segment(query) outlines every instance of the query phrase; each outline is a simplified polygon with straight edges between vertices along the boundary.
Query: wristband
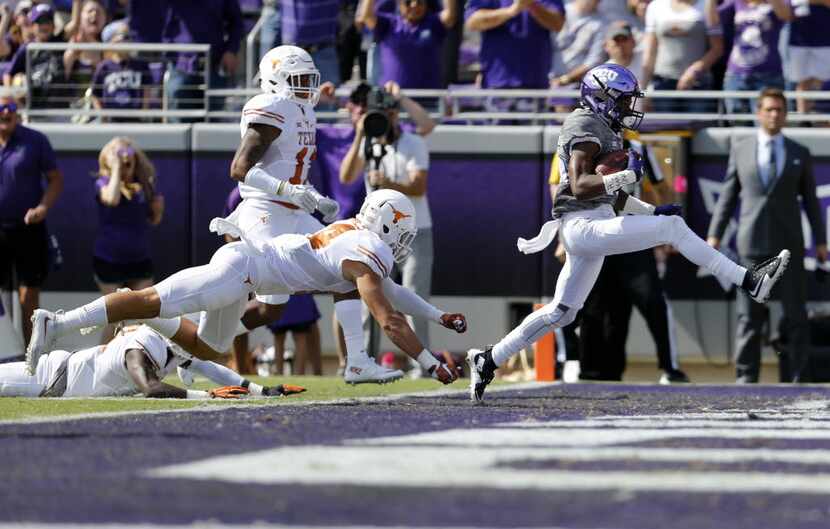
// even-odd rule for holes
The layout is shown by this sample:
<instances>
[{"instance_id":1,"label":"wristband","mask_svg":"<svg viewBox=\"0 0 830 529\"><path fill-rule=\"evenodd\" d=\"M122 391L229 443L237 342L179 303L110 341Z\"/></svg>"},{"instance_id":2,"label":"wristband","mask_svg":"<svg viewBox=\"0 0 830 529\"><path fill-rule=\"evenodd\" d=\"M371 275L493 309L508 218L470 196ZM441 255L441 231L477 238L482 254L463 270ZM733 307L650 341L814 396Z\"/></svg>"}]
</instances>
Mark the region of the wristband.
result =
<instances>
[{"instance_id":1,"label":"wristband","mask_svg":"<svg viewBox=\"0 0 830 529\"><path fill-rule=\"evenodd\" d=\"M263 191L269 194L276 195L280 195L282 190L280 185L285 182L271 176L259 167L255 166L250 169L247 173L244 180L245 184Z\"/></svg>"},{"instance_id":2,"label":"wristband","mask_svg":"<svg viewBox=\"0 0 830 529\"><path fill-rule=\"evenodd\" d=\"M442 363L435 358L429 350L425 349L418 355L417 360L421 367L428 372L432 373L434 368Z\"/></svg>"},{"instance_id":3,"label":"wristband","mask_svg":"<svg viewBox=\"0 0 830 529\"><path fill-rule=\"evenodd\" d=\"M605 188L607 194L612 195L626 185L636 183L637 179L636 173L633 170L628 169L607 175L603 175L602 177Z\"/></svg>"},{"instance_id":4,"label":"wristband","mask_svg":"<svg viewBox=\"0 0 830 529\"><path fill-rule=\"evenodd\" d=\"M208 394L206 391L194 390L187 390L186 392L187 394L186 399L192 399L203 400L208 398Z\"/></svg>"}]
</instances>

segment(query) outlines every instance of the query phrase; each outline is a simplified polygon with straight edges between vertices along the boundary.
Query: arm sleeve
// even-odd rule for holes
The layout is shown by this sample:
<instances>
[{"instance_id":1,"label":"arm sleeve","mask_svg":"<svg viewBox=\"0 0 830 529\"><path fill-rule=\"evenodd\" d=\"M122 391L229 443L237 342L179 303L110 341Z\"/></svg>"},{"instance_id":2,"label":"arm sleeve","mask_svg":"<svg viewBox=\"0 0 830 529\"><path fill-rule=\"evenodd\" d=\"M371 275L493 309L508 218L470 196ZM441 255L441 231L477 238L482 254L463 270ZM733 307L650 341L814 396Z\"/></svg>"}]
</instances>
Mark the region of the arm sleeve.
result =
<instances>
[{"instance_id":1,"label":"arm sleeve","mask_svg":"<svg viewBox=\"0 0 830 529\"><path fill-rule=\"evenodd\" d=\"M711 237L721 238L723 235L735 209L739 194L741 189L740 182L737 172L737 151L734 146L730 151L727 172L721 193L715 207L707 235Z\"/></svg>"},{"instance_id":2,"label":"arm sleeve","mask_svg":"<svg viewBox=\"0 0 830 529\"><path fill-rule=\"evenodd\" d=\"M413 135L414 140L413 145L413 151L406 165L407 171L420 170L429 170L429 152L425 141L417 135Z\"/></svg>"},{"instance_id":3,"label":"arm sleeve","mask_svg":"<svg viewBox=\"0 0 830 529\"><path fill-rule=\"evenodd\" d=\"M653 34L656 33L656 25L658 17L659 2L652 2L646 7L645 20L645 33L649 33Z\"/></svg>"},{"instance_id":4,"label":"arm sleeve","mask_svg":"<svg viewBox=\"0 0 830 529\"><path fill-rule=\"evenodd\" d=\"M245 379L241 375L226 367L213 362L200 360L194 357L190 362L186 369L205 377L213 383L224 386L233 385L242 385Z\"/></svg>"},{"instance_id":5,"label":"arm sleeve","mask_svg":"<svg viewBox=\"0 0 830 529\"><path fill-rule=\"evenodd\" d=\"M282 131L286 126L287 119L280 107L284 107L274 100L270 101L261 95L250 100L243 108L243 117L248 125L256 123L272 126Z\"/></svg>"},{"instance_id":6,"label":"arm sleeve","mask_svg":"<svg viewBox=\"0 0 830 529\"><path fill-rule=\"evenodd\" d=\"M41 141L41 146L40 167L42 174L44 174L57 168L56 156L51 144L46 136L42 134Z\"/></svg>"},{"instance_id":7,"label":"arm sleeve","mask_svg":"<svg viewBox=\"0 0 830 529\"><path fill-rule=\"evenodd\" d=\"M816 185L812 167L812 159L810 151L804 148L802 157L803 161L803 172L800 184L800 193L802 196L803 206L811 227L813 234L814 243L818 245L827 243L825 223L822 220L821 210L816 191Z\"/></svg>"},{"instance_id":8,"label":"arm sleeve","mask_svg":"<svg viewBox=\"0 0 830 529\"><path fill-rule=\"evenodd\" d=\"M396 283L389 278L385 278L382 284L384 293L396 309L413 317L425 319L435 322L439 322L443 312L424 300L414 292Z\"/></svg>"}]
</instances>

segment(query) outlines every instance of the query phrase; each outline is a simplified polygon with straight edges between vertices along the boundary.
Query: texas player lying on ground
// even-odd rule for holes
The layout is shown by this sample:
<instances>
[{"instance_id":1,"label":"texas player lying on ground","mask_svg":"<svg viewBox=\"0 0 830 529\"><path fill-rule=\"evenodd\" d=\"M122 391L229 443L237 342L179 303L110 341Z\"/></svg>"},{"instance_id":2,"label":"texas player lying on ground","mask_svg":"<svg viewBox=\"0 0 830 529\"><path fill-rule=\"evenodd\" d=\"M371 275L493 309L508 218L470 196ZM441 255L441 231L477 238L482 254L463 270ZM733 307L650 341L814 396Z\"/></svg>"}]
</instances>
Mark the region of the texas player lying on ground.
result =
<instances>
[{"instance_id":1,"label":"texas player lying on ground","mask_svg":"<svg viewBox=\"0 0 830 529\"><path fill-rule=\"evenodd\" d=\"M160 335L149 327L143 325L124 329L107 344L72 352L55 350L41 356L34 375L28 375L25 362L0 364L0 397L105 397L134 395L140 393L149 398L237 398L246 394L271 396L286 395L305 391L303 387L287 385L264 387L249 381L228 368L215 363L194 358L189 354L172 346ZM209 391L187 390L164 383L163 379L179 366L222 386ZM185 319L182 325L195 331L195 324Z\"/></svg>"},{"instance_id":2,"label":"texas player lying on ground","mask_svg":"<svg viewBox=\"0 0 830 529\"><path fill-rule=\"evenodd\" d=\"M287 234L268 240L250 239L226 225L225 229L242 241L225 245L215 253L209 264L180 271L154 286L140 291L113 293L65 313L39 310L32 316L36 331L27 351L27 363L33 372L39 356L60 336L85 328L123 321L157 318L153 323L159 332L184 344L186 350L203 359L214 359L228 350L240 318L246 307L248 293L281 294L326 292L346 295L356 290L393 343L420 363L433 377L446 384L455 381L456 375L424 348L402 314L393 308L393 304L413 316L426 318L459 332L467 330L464 315L444 313L388 278L394 259L407 255L415 232L414 206L404 194L390 190L379 190L368 195L356 218L336 223L310 236ZM175 318L183 314L205 311L196 332L187 332ZM346 340L363 339L347 335Z\"/></svg>"}]
</instances>

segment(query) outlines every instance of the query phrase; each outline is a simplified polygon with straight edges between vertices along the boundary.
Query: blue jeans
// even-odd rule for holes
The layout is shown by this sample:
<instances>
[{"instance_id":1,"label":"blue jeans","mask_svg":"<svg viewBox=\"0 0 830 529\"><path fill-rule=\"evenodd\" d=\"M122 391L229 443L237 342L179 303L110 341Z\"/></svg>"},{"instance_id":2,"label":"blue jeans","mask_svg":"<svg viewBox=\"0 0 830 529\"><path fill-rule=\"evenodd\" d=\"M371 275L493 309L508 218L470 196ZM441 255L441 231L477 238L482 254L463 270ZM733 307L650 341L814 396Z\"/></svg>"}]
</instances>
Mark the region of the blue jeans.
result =
<instances>
[{"instance_id":1,"label":"blue jeans","mask_svg":"<svg viewBox=\"0 0 830 529\"><path fill-rule=\"evenodd\" d=\"M727 72L724 78L724 90L761 90L768 87L783 89L785 88L785 81L782 74L770 73L735 74ZM725 102L727 113L755 113L757 104L757 99L727 99Z\"/></svg>"},{"instance_id":2,"label":"blue jeans","mask_svg":"<svg viewBox=\"0 0 830 529\"><path fill-rule=\"evenodd\" d=\"M197 86L205 82L201 73L188 73L171 66L168 69L170 75L166 87L166 92L169 103L169 108L175 110L200 109L204 108L204 91ZM217 89L226 88L228 84L228 78L219 75L218 70L210 73L210 89ZM224 106L224 97L211 97L209 110L221 110ZM172 122L189 122L200 121L200 118L172 118Z\"/></svg>"},{"instance_id":3,"label":"blue jeans","mask_svg":"<svg viewBox=\"0 0 830 529\"><path fill-rule=\"evenodd\" d=\"M716 111L716 104L713 100L676 98L668 99L662 98L652 100L653 111L658 112L671 112L680 113L684 112L695 113L704 113ZM663 77L656 75L653 78L652 83L655 90L677 90L678 80ZM691 90L708 90L711 86L711 77L707 75L701 78Z\"/></svg>"},{"instance_id":4,"label":"blue jeans","mask_svg":"<svg viewBox=\"0 0 830 529\"><path fill-rule=\"evenodd\" d=\"M315 50L311 52L312 59L320 73L320 79L321 83L329 81L336 85L340 84L339 60L337 53L336 47L334 43Z\"/></svg>"}]
</instances>

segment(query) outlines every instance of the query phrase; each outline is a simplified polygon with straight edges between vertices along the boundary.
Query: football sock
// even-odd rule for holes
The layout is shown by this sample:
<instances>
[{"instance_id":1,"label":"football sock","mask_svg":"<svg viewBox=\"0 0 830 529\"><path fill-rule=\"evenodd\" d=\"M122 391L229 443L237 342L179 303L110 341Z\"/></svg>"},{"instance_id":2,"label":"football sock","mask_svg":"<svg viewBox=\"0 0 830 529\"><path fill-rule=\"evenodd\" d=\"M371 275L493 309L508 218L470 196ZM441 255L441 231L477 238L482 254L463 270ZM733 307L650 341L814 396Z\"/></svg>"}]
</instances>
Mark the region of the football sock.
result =
<instances>
[{"instance_id":1,"label":"football sock","mask_svg":"<svg viewBox=\"0 0 830 529\"><path fill-rule=\"evenodd\" d=\"M496 366L501 366L511 357L521 350L529 347L543 336L557 328L570 323L573 319L572 313L576 312L564 305L551 303L539 310L533 312L525 318L521 324L514 329L492 348L492 360Z\"/></svg>"},{"instance_id":2,"label":"football sock","mask_svg":"<svg viewBox=\"0 0 830 529\"><path fill-rule=\"evenodd\" d=\"M79 330L83 328L105 326L108 322L105 298L103 296L87 304L62 314L56 315L55 321L58 332L63 334Z\"/></svg>"},{"instance_id":3,"label":"football sock","mask_svg":"<svg viewBox=\"0 0 830 529\"><path fill-rule=\"evenodd\" d=\"M747 271L744 267L740 266L712 247L697 235L684 224L685 229L672 241L672 245L691 262L708 270L714 275L727 282L739 285L743 284Z\"/></svg>"},{"instance_id":4,"label":"football sock","mask_svg":"<svg viewBox=\"0 0 830 529\"><path fill-rule=\"evenodd\" d=\"M357 299L350 299L335 302L335 314L343 330L344 340L347 352L347 365L351 365L353 361L367 357L367 355L363 347L362 308L362 302Z\"/></svg>"}]
</instances>

